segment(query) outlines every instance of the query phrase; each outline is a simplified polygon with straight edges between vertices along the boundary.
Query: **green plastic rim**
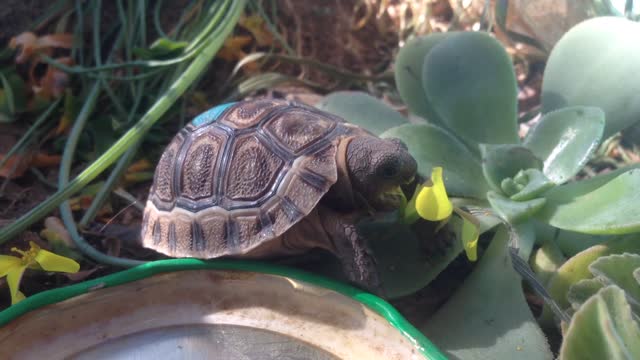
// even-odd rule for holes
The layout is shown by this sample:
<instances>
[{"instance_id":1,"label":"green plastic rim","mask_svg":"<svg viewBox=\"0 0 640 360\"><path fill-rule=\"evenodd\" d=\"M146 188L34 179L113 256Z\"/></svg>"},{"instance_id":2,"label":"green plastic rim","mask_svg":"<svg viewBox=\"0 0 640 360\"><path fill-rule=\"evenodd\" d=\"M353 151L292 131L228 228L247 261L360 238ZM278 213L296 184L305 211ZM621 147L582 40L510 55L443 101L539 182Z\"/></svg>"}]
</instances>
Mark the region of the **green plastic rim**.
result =
<instances>
[{"instance_id":1,"label":"green plastic rim","mask_svg":"<svg viewBox=\"0 0 640 360\"><path fill-rule=\"evenodd\" d=\"M448 359L423 334L409 323L393 306L381 298L346 284L321 276L295 269L256 261L217 259L213 260L188 259L172 259L149 262L127 270L69 286L45 291L34 295L0 312L0 326L4 326L13 320L26 313L47 305L63 301L94 290L116 286L146 278L160 273L191 270L228 270L247 271L281 276L305 282L335 291L367 306L382 316L415 346L427 359L440 360Z\"/></svg>"}]
</instances>

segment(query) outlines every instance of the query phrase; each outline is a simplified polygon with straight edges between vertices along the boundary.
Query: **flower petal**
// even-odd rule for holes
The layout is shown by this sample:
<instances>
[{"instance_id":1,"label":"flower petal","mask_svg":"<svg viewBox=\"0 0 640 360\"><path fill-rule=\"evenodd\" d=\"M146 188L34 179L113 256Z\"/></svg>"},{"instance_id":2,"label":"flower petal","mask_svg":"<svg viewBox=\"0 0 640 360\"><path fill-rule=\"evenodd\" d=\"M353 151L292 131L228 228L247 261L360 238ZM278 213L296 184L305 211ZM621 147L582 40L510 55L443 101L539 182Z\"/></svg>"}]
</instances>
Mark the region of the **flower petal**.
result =
<instances>
[{"instance_id":1,"label":"flower petal","mask_svg":"<svg viewBox=\"0 0 640 360\"><path fill-rule=\"evenodd\" d=\"M17 293L19 293L19 286L22 276L24 272L28 265L19 265L21 266L11 268L7 275L7 282L9 287L12 303L12 305L20 301L24 296L23 294L21 299L21 296Z\"/></svg>"},{"instance_id":2,"label":"flower petal","mask_svg":"<svg viewBox=\"0 0 640 360\"><path fill-rule=\"evenodd\" d=\"M74 273L79 270L80 266L77 262L69 258L55 254L51 252L44 250L39 250L35 258L36 262L41 266L43 270L48 271L59 272Z\"/></svg>"},{"instance_id":3,"label":"flower petal","mask_svg":"<svg viewBox=\"0 0 640 360\"><path fill-rule=\"evenodd\" d=\"M18 290L16 294L14 299L12 299L12 305L21 301L25 299L26 297L22 292Z\"/></svg>"},{"instance_id":4,"label":"flower petal","mask_svg":"<svg viewBox=\"0 0 640 360\"><path fill-rule=\"evenodd\" d=\"M22 262L21 259L13 256L5 255L0 255L0 277L6 276L11 270L11 269L16 268L22 266Z\"/></svg>"},{"instance_id":5,"label":"flower petal","mask_svg":"<svg viewBox=\"0 0 640 360\"><path fill-rule=\"evenodd\" d=\"M477 245L479 236L479 232L477 226L465 218L463 216L463 222L461 234L461 238L466 254L467 258L471 261L477 261Z\"/></svg>"},{"instance_id":6,"label":"flower petal","mask_svg":"<svg viewBox=\"0 0 640 360\"><path fill-rule=\"evenodd\" d=\"M453 210L453 206L448 197L442 177L442 167L434 167L432 171L431 180L433 185L423 187L418 194L416 200L416 209L419 215L423 218L430 221L438 221L449 218Z\"/></svg>"}]
</instances>

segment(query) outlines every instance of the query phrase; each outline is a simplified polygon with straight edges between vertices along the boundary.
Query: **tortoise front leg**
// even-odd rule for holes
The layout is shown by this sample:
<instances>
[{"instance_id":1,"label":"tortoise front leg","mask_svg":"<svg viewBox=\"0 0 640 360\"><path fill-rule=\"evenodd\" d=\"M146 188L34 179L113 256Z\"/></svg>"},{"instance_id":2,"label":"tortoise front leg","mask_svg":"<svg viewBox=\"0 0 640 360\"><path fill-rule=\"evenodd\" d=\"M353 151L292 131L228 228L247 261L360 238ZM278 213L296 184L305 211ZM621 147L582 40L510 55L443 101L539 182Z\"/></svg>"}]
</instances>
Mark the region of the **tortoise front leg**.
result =
<instances>
[{"instance_id":1,"label":"tortoise front leg","mask_svg":"<svg viewBox=\"0 0 640 360\"><path fill-rule=\"evenodd\" d=\"M382 289L375 258L369 246L366 238L364 238L357 228L353 217L328 211L330 212L321 214L324 227L332 241L335 254L341 262L345 274L351 282L368 291L378 294L382 294Z\"/></svg>"}]
</instances>

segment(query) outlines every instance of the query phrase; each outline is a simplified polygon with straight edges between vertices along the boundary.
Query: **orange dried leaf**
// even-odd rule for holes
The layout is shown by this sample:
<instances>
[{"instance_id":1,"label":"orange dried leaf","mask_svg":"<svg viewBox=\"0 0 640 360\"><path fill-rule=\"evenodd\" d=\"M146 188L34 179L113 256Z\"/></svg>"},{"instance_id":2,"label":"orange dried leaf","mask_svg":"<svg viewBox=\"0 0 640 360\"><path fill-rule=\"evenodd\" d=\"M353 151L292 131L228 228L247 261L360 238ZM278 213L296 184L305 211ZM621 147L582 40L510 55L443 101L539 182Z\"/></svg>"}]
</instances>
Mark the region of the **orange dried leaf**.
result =
<instances>
[{"instance_id":1,"label":"orange dried leaf","mask_svg":"<svg viewBox=\"0 0 640 360\"><path fill-rule=\"evenodd\" d=\"M14 179L23 176L30 166L31 160L33 156L31 153L26 153L22 154L16 154L11 156L0 170L0 177L5 178ZM4 158L5 154L0 154L0 159Z\"/></svg>"},{"instance_id":2,"label":"orange dried leaf","mask_svg":"<svg viewBox=\"0 0 640 360\"><path fill-rule=\"evenodd\" d=\"M73 35L68 33L58 34L51 34L39 37L31 32L23 32L10 40L9 46L14 49L20 47L21 49L16 57L16 63L20 64L27 61L37 53L42 52L49 54L53 48L63 48L70 49L73 45Z\"/></svg>"},{"instance_id":3,"label":"orange dried leaf","mask_svg":"<svg viewBox=\"0 0 640 360\"><path fill-rule=\"evenodd\" d=\"M33 156L31 163L31 166L38 167L51 167L58 166L61 161L61 155L51 155L43 153L38 153Z\"/></svg>"},{"instance_id":4,"label":"orange dried leaf","mask_svg":"<svg viewBox=\"0 0 640 360\"><path fill-rule=\"evenodd\" d=\"M30 71L30 79L34 93L40 95L44 98L48 99L52 98L57 98L63 95L69 83L69 75L63 71L51 65L47 66L47 70L43 77L39 79L36 78L34 70L37 64L35 62ZM55 59L59 62L66 65L73 65L73 59L67 57L63 58Z\"/></svg>"},{"instance_id":5,"label":"orange dried leaf","mask_svg":"<svg viewBox=\"0 0 640 360\"><path fill-rule=\"evenodd\" d=\"M223 46L218 53L217 57L230 62L242 59L247 55L242 49L244 47L250 44L253 40L251 36L244 36L240 35L238 36L232 36L226 39Z\"/></svg>"},{"instance_id":6,"label":"orange dried leaf","mask_svg":"<svg viewBox=\"0 0 640 360\"><path fill-rule=\"evenodd\" d=\"M124 182L128 184L144 182L148 181L152 179L153 179L154 173L152 172L137 172L135 173L126 173L123 178Z\"/></svg>"},{"instance_id":7,"label":"orange dried leaf","mask_svg":"<svg viewBox=\"0 0 640 360\"><path fill-rule=\"evenodd\" d=\"M246 16L243 14L240 18L238 24L243 27L252 34L255 39L258 46L269 46L273 44L273 38L272 34L268 29L263 18L257 14Z\"/></svg>"},{"instance_id":8,"label":"orange dried leaf","mask_svg":"<svg viewBox=\"0 0 640 360\"><path fill-rule=\"evenodd\" d=\"M30 32L24 32L14 37L10 40L9 47L13 49L19 47L21 48L16 57L16 63L20 64L26 62L33 54L36 48L37 39L36 35Z\"/></svg>"},{"instance_id":9,"label":"orange dried leaf","mask_svg":"<svg viewBox=\"0 0 640 360\"><path fill-rule=\"evenodd\" d=\"M150 161L145 158L144 158L135 162L128 167L126 172L129 173L133 173L148 170L152 168L153 166Z\"/></svg>"}]
</instances>

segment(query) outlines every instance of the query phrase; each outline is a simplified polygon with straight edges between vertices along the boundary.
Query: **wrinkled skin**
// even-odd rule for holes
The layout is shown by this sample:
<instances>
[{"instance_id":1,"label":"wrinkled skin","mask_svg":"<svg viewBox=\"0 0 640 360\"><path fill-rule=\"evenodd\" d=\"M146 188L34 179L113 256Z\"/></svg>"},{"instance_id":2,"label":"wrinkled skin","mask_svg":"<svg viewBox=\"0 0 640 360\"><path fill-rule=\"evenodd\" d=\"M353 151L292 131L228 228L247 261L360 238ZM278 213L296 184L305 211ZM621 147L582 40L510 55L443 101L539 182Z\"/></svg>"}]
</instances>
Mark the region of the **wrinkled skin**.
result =
<instances>
[{"instance_id":1,"label":"wrinkled skin","mask_svg":"<svg viewBox=\"0 0 640 360\"><path fill-rule=\"evenodd\" d=\"M376 212L394 211L407 202L401 187L411 184L416 177L417 163L408 152L406 146L398 139L382 139L372 136L363 135L352 138L342 155L339 151L337 161L340 173L340 180L327 195L328 200L321 211L322 225L331 240L333 251L342 263L344 271L350 281L367 290L383 296L383 292L374 255L371 250L367 239L362 236L356 225L358 221Z\"/></svg>"}]
</instances>

